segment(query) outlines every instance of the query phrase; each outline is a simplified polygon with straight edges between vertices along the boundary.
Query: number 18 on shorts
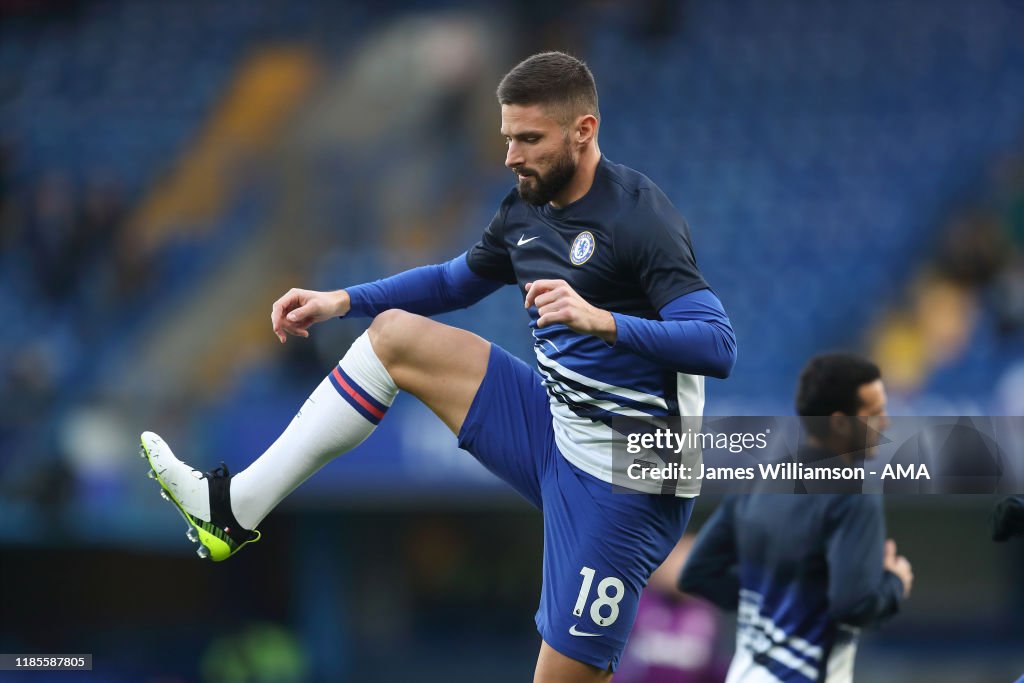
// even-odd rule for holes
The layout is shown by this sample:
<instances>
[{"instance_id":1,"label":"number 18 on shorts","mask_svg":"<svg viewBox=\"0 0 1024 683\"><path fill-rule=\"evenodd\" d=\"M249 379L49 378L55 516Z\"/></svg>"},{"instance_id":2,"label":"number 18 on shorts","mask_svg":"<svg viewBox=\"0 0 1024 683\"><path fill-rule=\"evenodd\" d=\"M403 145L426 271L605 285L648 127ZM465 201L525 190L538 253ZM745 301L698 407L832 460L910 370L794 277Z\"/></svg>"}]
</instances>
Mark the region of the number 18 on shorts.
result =
<instances>
[{"instance_id":1,"label":"number 18 on shorts","mask_svg":"<svg viewBox=\"0 0 1024 683\"><path fill-rule=\"evenodd\" d=\"M589 601L589 615L593 622L600 626L610 626L619 618L619 604L625 593L623 582L618 578L609 576L601 579L597 586L596 597L591 595L596 571L590 567L583 567L579 572L583 578L580 590L573 612L574 616L582 617Z\"/></svg>"}]
</instances>

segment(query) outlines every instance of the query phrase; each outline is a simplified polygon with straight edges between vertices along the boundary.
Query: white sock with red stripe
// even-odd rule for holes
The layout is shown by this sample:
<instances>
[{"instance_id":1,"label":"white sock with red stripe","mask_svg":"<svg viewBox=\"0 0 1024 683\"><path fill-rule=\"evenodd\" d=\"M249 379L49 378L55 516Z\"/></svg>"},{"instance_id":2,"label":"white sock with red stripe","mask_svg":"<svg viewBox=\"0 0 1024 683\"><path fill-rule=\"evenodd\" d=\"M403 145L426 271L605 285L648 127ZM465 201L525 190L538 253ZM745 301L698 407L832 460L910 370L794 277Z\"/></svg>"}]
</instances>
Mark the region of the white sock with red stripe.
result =
<instances>
[{"instance_id":1,"label":"white sock with red stripe","mask_svg":"<svg viewBox=\"0 0 1024 683\"><path fill-rule=\"evenodd\" d=\"M240 524L247 529L253 529L282 499L333 458L356 447L369 436L392 403L399 389L376 355L365 332L355 341L336 367L315 390L283 433L255 462L232 478L230 490L232 511Z\"/></svg>"}]
</instances>

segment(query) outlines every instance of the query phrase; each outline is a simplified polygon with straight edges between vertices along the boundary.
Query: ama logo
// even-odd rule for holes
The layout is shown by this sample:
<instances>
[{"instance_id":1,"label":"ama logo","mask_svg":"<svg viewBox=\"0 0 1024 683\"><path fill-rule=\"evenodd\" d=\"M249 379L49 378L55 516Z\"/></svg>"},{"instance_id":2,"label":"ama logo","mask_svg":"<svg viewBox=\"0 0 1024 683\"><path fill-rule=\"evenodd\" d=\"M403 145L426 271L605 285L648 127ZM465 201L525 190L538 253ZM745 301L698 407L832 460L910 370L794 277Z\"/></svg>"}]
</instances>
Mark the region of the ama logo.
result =
<instances>
[{"instance_id":1,"label":"ama logo","mask_svg":"<svg viewBox=\"0 0 1024 683\"><path fill-rule=\"evenodd\" d=\"M576 236L570 250L570 260L573 265L579 266L586 262L594 253L596 241L593 235L590 231L585 231Z\"/></svg>"}]
</instances>

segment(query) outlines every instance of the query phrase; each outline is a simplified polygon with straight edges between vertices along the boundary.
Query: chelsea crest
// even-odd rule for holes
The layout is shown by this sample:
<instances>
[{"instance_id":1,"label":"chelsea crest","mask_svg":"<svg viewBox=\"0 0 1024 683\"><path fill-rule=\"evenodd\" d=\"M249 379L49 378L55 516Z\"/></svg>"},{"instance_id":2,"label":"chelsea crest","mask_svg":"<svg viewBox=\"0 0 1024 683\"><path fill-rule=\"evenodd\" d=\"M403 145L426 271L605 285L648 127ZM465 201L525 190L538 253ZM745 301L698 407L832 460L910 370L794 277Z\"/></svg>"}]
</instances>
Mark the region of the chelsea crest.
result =
<instances>
[{"instance_id":1,"label":"chelsea crest","mask_svg":"<svg viewBox=\"0 0 1024 683\"><path fill-rule=\"evenodd\" d=\"M572 264L578 266L583 264L593 255L596 243L593 234L589 231L585 231L577 235L570 249L570 260Z\"/></svg>"}]
</instances>

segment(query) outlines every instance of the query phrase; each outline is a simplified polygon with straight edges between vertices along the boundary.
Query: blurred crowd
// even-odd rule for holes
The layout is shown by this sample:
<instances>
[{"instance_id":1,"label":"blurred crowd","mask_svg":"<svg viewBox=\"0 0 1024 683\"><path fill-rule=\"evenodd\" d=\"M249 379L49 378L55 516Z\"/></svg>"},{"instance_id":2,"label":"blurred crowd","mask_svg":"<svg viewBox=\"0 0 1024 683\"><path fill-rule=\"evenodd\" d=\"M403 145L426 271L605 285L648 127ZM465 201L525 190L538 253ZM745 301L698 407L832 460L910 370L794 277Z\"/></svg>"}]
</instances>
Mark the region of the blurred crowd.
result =
<instances>
[{"instance_id":1,"label":"blurred crowd","mask_svg":"<svg viewBox=\"0 0 1024 683\"><path fill-rule=\"evenodd\" d=\"M990 338L987 353L1007 353L1018 358L1024 330L1024 154L1020 150L997 157L966 197L940 219L935 250L912 279L905 293L897 298L875 333L875 353L896 391L913 392L924 386L932 375L961 361L965 355L978 352L978 337ZM1011 396L1024 386L1016 377L1020 364L1009 370L1001 408L1009 414L1018 414L1024 405Z\"/></svg>"}]
</instances>

